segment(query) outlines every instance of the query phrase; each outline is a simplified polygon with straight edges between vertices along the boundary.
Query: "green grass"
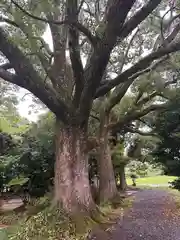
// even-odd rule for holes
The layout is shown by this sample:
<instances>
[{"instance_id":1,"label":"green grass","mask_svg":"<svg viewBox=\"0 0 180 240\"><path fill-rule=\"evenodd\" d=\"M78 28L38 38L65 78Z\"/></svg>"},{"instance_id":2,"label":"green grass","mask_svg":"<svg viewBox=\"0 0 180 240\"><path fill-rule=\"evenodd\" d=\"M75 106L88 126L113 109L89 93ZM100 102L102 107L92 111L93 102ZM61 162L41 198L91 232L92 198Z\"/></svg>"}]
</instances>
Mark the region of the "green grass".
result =
<instances>
[{"instance_id":1,"label":"green grass","mask_svg":"<svg viewBox=\"0 0 180 240\"><path fill-rule=\"evenodd\" d=\"M140 185L164 185L169 183L170 182L174 181L177 177L171 176L152 176L154 177L150 177L140 178L136 179L136 182L137 186ZM132 185L132 181L129 177L127 180L128 185Z\"/></svg>"}]
</instances>

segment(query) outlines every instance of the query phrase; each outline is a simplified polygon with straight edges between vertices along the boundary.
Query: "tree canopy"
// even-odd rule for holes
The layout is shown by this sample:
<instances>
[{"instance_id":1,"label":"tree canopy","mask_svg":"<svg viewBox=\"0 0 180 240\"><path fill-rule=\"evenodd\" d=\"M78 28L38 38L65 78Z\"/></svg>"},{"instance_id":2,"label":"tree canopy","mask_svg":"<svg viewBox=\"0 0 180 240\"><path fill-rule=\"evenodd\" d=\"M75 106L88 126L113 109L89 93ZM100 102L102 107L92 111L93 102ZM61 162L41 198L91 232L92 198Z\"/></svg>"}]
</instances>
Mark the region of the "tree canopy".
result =
<instances>
[{"instance_id":1,"label":"tree canopy","mask_svg":"<svg viewBox=\"0 0 180 240\"><path fill-rule=\"evenodd\" d=\"M175 175L179 176L180 163L179 152L179 145L180 141L179 136L179 129L180 125L179 124L180 117L179 106L179 102L177 98L177 102L176 102L169 107L168 111L167 111L160 115L155 119L155 122L156 130L161 140L157 147L153 153L153 158L154 156L156 161L162 163L167 174Z\"/></svg>"}]
</instances>

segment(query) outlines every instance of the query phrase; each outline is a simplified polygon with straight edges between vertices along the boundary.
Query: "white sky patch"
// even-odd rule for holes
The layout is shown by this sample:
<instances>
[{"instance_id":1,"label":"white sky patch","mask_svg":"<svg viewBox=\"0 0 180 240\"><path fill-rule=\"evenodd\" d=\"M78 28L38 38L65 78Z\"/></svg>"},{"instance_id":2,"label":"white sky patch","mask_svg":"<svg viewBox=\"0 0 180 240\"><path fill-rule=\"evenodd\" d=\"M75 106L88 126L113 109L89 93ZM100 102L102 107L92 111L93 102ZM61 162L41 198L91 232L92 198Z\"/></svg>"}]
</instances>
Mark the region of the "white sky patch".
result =
<instances>
[{"instance_id":1,"label":"white sky patch","mask_svg":"<svg viewBox=\"0 0 180 240\"><path fill-rule=\"evenodd\" d=\"M43 37L43 38L49 46L50 50L53 51L53 42L51 32L49 25L48 25L45 32L44 33L42 37Z\"/></svg>"},{"instance_id":2,"label":"white sky patch","mask_svg":"<svg viewBox=\"0 0 180 240\"><path fill-rule=\"evenodd\" d=\"M17 95L20 101L19 105L18 106L18 110L21 116L28 119L29 121L36 122L38 120L38 116L42 113L42 110L38 111L39 112L31 111L31 107L29 107L33 104L34 104L32 99L32 95L26 90L21 88Z\"/></svg>"}]
</instances>

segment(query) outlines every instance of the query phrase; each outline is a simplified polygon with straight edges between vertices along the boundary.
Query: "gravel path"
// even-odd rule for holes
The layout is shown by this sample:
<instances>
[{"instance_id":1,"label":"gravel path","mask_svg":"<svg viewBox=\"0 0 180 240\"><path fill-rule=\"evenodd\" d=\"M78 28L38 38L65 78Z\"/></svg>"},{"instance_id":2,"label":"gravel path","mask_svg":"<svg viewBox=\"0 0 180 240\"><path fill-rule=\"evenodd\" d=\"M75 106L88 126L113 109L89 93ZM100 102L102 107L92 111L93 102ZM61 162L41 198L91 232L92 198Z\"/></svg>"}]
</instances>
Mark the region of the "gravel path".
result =
<instances>
[{"instance_id":1,"label":"gravel path","mask_svg":"<svg viewBox=\"0 0 180 240\"><path fill-rule=\"evenodd\" d=\"M99 235L98 234L90 239L103 240L180 240L180 216L177 211L176 206L171 196L167 192L160 190L144 190L137 193L133 205L132 209L127 212L121 221L120 221L112 228L110 232L103 235L102 231Z\"/></svg>"}]
</instances>

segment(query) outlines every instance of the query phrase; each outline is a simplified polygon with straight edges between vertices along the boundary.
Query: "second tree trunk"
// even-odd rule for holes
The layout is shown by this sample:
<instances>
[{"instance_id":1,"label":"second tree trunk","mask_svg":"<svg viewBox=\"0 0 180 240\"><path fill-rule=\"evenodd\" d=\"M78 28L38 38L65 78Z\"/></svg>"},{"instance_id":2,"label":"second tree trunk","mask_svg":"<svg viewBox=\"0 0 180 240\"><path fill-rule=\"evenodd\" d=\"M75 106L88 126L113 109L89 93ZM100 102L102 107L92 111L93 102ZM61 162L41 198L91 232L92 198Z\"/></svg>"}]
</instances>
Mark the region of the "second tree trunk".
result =
<instances>
[{"instance_id":1,"label":"second tree trunk","mask_svg":"<svg viewBox=\"0 0 180 240\"><path fill-rule=\"evenodd\" d=\"M99 159L98 163L99 169L99 194L100 202L103 202L108 201L112 199L116 196L117 192L116 182L115 179L113 166L111 156L111 151L108 140L109 137L108 130L109 116L102 113L101 112L101 117L99 139L99 145L100 143L99 150Z\"/></svg>"},{"instance_id":2,"label":"second tree trunk","mask_svg":"<svg viewBox=\"0 0 180 240\"><path fill-rule=\"evenodd\" d=\"M125 165L122 165L120 168L119 172L120 176L120 190L125 191L127 187L126 179L125 172Z\"/></svg>"}]
</instances>

